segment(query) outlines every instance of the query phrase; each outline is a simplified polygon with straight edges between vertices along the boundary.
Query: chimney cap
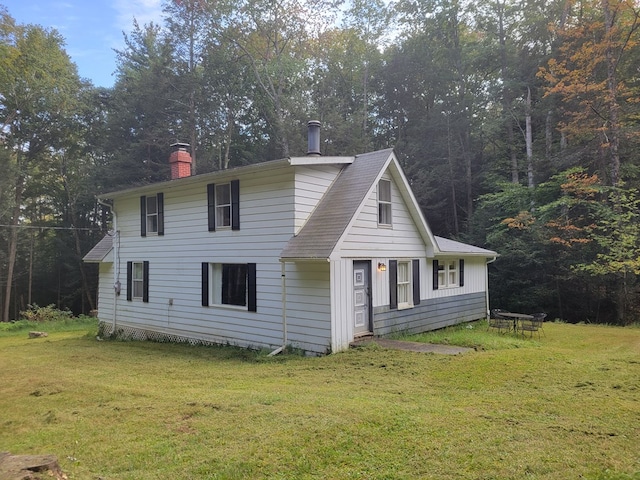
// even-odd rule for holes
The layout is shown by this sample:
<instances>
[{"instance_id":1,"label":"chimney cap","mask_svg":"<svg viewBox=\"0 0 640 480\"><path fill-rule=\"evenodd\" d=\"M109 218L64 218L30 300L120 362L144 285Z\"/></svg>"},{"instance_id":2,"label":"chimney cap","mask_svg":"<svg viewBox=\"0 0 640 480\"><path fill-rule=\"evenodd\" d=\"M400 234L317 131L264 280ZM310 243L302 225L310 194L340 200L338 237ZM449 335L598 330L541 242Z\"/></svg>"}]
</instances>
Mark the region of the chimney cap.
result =
<instances>
[{"instance_id":1,"label":"chimney cap","mask_svg":"<svg viewBox=\"0 0 640 480\"><path fill-rule=\"evenodd\" d=\"M170 145L170 146L174 151L179 150L188 150L190 146L190 144L186 143L177 142Z\"/></svg>"},{"instance_id":2,"label":"chimney cap","mask_svg":"<svg viewBox=\"0 0 640 480\"><path fill-rule=\"evenodd\" d=\"M317 120L311 120L307 122L308 132L308 147L307 156L321 156L320 143L320 132L321 122Z\"/></svg>"}]
</instances>

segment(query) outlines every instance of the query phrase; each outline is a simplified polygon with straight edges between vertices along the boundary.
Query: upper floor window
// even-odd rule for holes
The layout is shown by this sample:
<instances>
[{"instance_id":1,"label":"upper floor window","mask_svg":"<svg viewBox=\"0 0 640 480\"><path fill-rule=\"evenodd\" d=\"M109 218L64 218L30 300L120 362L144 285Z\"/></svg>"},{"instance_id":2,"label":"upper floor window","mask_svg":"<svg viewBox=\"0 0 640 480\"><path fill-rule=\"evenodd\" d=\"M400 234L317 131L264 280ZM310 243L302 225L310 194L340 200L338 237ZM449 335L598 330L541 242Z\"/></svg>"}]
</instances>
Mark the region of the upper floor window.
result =
<instances>
[{"instance_id":1,"label":"upper floor window","mask_svg":"<svg viewBox=\"0 0 640 480\"><path fill-rule=\"evenodd\" d=\"M141 222L141 236L145 236L148 234L164 235L164 210L163 193L157 193L156 195L142 196L140 198Z\"/></svg>"},{"instance_id":2,"label":"upper floor window","mask_svg":"<svg viewBox=\"0 0 640 480\"><path fill-rule=\"evenodd\" d=\"M391 182L388 180L380 180L378 184L378 224L388 226L392 225L391 196Z\"/></svg>"},{"instance_id":3,"label":"upper floor window","mask_svg":"<svg viewBox=\"0 0 640 480\"><path fill-rule=\"evenodd\" d=\"M146 209L147 229L147 233L157 233L158 222L157 207L157 197L151 196L146 197Z\"/></svg>"},{"instance_id":4,"label":"upper floor window","mask_svg":"<svg viewBox=\"0 0 640 480\"><path fill-rule=\"evenodd\" d=\"M239 180L232 180L232 182L216 184L207 184L207 191L208 219L208 228L210 232L220 228L227 228L231 227L232 230L240 230L239 201Z\"/></svg>"}]
</instances>

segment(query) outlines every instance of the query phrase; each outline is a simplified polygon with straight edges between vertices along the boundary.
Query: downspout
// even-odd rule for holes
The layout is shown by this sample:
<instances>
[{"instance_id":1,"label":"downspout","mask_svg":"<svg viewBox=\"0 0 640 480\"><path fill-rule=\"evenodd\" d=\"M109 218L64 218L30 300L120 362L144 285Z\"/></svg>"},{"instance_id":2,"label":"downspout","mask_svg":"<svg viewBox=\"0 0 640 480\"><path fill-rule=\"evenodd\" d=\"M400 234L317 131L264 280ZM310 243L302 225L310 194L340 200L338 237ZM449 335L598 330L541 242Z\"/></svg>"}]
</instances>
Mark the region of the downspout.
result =
<instances>
[{"instance_id":1,"label":"downspout","mask_svg":"<svg viewBox=\"0 0 640 480\"><path fill-rule=\"evenodd\" d=\"M98 198L97 200L99 204L106 207L111 211L113 220L113 236L112 243L114 263L114 292L112 314L112 335L114 334L116 329L117 307L117 297L119 296L121 288L121 284L119 280L120 276L119 247L119 232L117 228L117 216L115 211L113 208L113 204L102 200Z\"/></svg>"},{"instance_id":2,"label":"downspout","mask_svg":"<svg viewBox=\"0 0 640 480\"><path fill-rule=\"evenodd\" d=\"M287 341L287 329L286 306L286 262L281 261L281 281L282 303L282 313L283 335L283 341L282 345L270 353L269 356L274 356L284 351L286 347Z\"/></svg>"},{"instance_id":3,"label":"downspout","mask_svg":"<svg viewBox=\"0 0 640 480\"><path fill-rule=\"evenodd\" d=\"M488 280L489 282L488 271L488 265L494 262L497 258L497 256L494 256L493 258L487 261L486 260L485 277L485 282L486 310L487 318L491 317L490 316L489 301L489 287Z\"/></svg>"}]
</instances>

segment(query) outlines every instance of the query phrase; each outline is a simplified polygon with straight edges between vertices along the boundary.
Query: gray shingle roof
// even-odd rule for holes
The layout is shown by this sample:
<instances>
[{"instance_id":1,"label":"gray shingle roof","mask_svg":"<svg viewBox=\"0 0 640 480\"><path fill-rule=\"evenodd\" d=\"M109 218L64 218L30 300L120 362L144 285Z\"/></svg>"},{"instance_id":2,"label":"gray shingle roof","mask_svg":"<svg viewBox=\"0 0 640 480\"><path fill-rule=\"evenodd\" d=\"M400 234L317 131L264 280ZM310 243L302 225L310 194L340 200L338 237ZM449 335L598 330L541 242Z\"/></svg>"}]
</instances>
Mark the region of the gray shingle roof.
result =
<instances>
[{"instance_id":1,"label":"gray shingle roof","mask_svg":"<svg viewBox=\"0 0 640 480\"><path fill-rule=\"evenodd\" d=\"M102 262L107 255L111 251L113 244L113 236L108 234L107 233L83 258L84 262L92 263L96 263Z\"/></svg>"},{"instance_id":2,"label":"gray shingle roof","mask_svg":"<svg viewBox=\"0 0 640 480\"><path fill-rule=\"evenodd\" d=\"M442 254L466 254L482 256L497 256L496 252L471 245L463 243L437 236L435 236L439 249Z\"/></svg>"},{"instance_id":3,"label":"gray shingle roof","mask_svg":"<svg viewBox=\"0 0 640 480\"><path fill-rule=\"evenodd\" d=\"M392 154L392 149L387 149L356 156L352 164L345 166L333 184L320 201L316 208L298 234L291 239L281 253L281 258L288 259L328 259L376 179L388 162Z\"/></svg>"}]
</instances>

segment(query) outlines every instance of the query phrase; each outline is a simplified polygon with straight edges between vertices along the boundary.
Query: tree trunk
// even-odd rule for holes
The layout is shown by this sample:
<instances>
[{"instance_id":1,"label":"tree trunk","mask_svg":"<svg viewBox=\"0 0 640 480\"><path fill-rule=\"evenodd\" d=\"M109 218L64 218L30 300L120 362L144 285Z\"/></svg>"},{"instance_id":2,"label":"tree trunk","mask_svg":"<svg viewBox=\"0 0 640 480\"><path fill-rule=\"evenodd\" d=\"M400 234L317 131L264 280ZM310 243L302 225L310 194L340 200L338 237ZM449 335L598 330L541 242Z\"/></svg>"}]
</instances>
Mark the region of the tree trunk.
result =
<instances>
[{"instance_id":1,"label":"tree trunk","mask_svg":"<svg viewBox=\"0 0 640 480\"><path fill-rule=\"evenodd\" d=\"M11 221L11 227L8 245L8 259L4 308L2 316L2 322L8 322L9 321L14 268L16 262L18 238L18 228L21 211L22 197L24 186L24 177L19 173L16 180L15 191L15 204L13 214Z\"/></svg>"},{"instance_id":2,"label":"tree trunk","mask_svg":"<svg viewBox=\"0 0 640 480\"><path fill-rule=\"evenodd\" d=\"M534 177L533 154L532 136L531 103L531 89L529 87L526 102L525 136L527 161L527 168L528 188L534 188Z\"/></svg>"},{"instance_id":3,"label":"tree trunk","mask_svg":"<svg viewBox=\"0 0 640 480\"><path fill-rule=\"evenodd\" d=\"M545 148L545 156L547 161L550 161L552 153L553 136L552 123L552 112L553 111L549 110L546 115L545 130L545 139L546 143Z\"/></svg>"},{"instance_id":4,"label":"tree trunk","mask_svg":"<svg viewBox=\"0 0 640 480\"><path fill-rule=\"evenodd\" d=\"M619 114L620 107L617 101L618 89L618 85L616 75L616 62L611 41L612 32L615 20L609 4L609 0L603 0L602 4L605 21L605 34L606 50L605 54L607 67L607 76L609 120L609 127L608 144L610 168L611 184L614 186L618 185L620 173L619 140L620 135Z\"/></svg>"}]
</instances>

